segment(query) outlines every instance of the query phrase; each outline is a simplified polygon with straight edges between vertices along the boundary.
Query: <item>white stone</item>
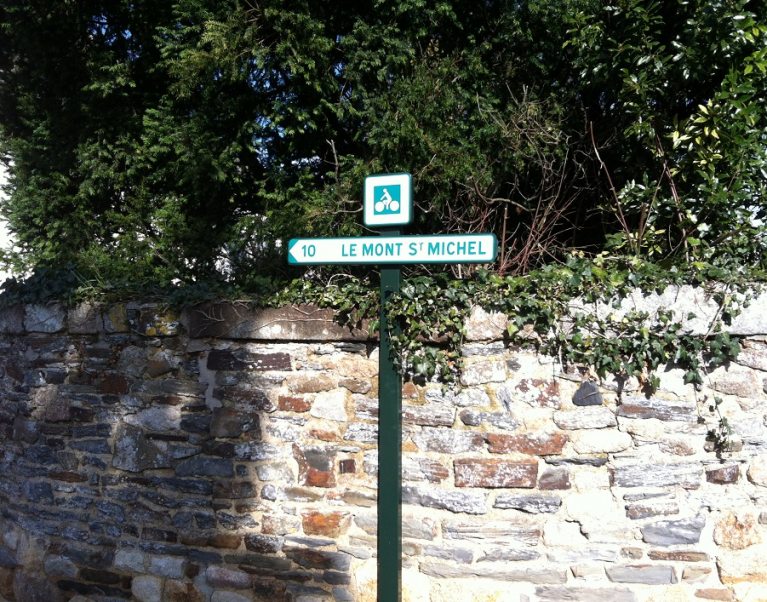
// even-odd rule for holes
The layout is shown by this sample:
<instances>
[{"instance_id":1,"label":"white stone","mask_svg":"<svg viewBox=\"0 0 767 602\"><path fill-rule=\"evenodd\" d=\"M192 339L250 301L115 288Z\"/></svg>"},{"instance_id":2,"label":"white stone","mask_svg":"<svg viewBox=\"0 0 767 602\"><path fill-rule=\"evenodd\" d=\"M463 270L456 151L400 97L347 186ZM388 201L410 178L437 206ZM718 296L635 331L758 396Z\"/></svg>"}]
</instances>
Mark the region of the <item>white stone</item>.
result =
<instances>
[{"instance_id":1,"label":"white stone","mask_svg":"<svg viewBox=\"0 0 767 602\"><path fill-rule=\"evenodd\" d=\"M621 505L617 503L610 491L590 491L574 493L568 496L564 501L565 516L570 520L581 522L596 517L606 520L612 517L625 518L625 513Z\"/></svg>"},{"instance_id":2,"label":"white stone","mask_svg":"<svg viewBox=\"0 0 767 602\"><path fill-rule=\"evenodd\" d=\"M754 484L761 487L767 487L767 454L764 454L751 458L747 474L749 481Z\"/></svg>"},{"instance_id":3,"label":"white stone","mask_svg":"<svg viewBox=\"0 0 767 602\"><path fill-rule=\"evenodd\" d=\"M465 333L467 341L489 341L502 339L506 331L508 324L508 316L499 312L487 312L481 307L477 306L473 306L469 317L465 323Z\"/></svg>"},{"instance_id":4,"label":"white stone","mask_svg":"<svg viewBox=\"0 0 767 602\"><path fill-rule=\"evenodd\" d=\"M162 602L162 594L163 584L161 579L154 576L142 575L133 578L131 586L131 592L134 598L140 602Z\"/></svg>"},{"instance_id":5,"label":"white stone","mask_svg":"<svg viewBox=\"0 0 767 602\"><path fill-rule=\"evenodd\" d=\"M727 331L736 335L743 335L747 336L752 335L767 334L767 312L764 311L767 306L767 291L763 291L760 295L750 301L748 305L742 309L741 313L734 317L732 322Z\"/></svg>"},{"instance_id":6,"label":"white stone","mask_svg":"<svg viewBox=\"0 0 767 602\"><path fill-rule=\"evenodd\" d=\"M548 547L561 546L580 546L585 545L587 541L581 532L580 525L576 522L565 522L558 518L549 520L544 524L543 531L543 544Z\"/></svg>"},{"instance_id":7,"label":"white stone","mask_svg":"<svg viewBox=\"0 0 767 602\"><path fill-rule=\"evenodd\" d=\"M617 421L614 412L607 407L603 406L581 406L574 409L554 412L553 419L556 425L563 429L571 430L584 429L600 429L617 426Z\"/></svg>"},{"instance_id":8,"label":"white stone","mask_svg":"<svg viewBox=\"0 0 767 602\"><path fill-rule=\"evenodd\" d=\"M317 418L339 422L346 422L348 419L346 408L346 404L348 392L344 389L336 389L336 390L318 393L312 405L310 412L312 416Z\"/></svg>"},{"instance_id":9,"label":"white stone","mask_svg":"<svg viewBox=\"0 0 767 602\"><path fill-rule=\"evenodd\" d=\"M126 415L123 420L129 424L142 427L152 431L162 432L172 430L179 430L181 421L181 406L165 405L148 408L133 415Z\"/></svg>"},{"instance_id":10,"label":"white stone","mask_svg":"<svg viewBox=\"0 0 767 602\"><path fill-rule=\"evenodd\" d=\"M570 432L570 439L574 448L577 453L582 454L613 453L623 451L632 446L633 441L630 435L624 432L612 429L602 429L598 430L581 430Z\"/></svg>"},{"instance_id":11,"label":"white stone","mask_svg":"<svg viewBox=\"0 0 767 602\"><path fill-rule=\"evenodd\" d=\"M127 572L143 573L145 571L147 560L147 554L139 550L131 549L120 549L115 553L114 562L114 568Z\"/></svg>"}]
</instances>

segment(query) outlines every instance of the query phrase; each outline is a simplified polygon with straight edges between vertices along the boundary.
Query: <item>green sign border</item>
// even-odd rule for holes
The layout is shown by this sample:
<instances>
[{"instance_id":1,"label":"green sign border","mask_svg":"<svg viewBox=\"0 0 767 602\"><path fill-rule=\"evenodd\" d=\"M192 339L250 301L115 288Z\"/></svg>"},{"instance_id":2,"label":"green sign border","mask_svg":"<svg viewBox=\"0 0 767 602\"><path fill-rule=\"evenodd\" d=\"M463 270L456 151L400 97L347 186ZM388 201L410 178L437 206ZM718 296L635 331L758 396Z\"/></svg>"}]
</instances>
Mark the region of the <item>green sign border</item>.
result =
<instances>
[{"instance_id":1,"label":"green sign border","mask_svg":"<svg viewBox=\"0 0 767 602\"><path fill-rule=\"evenodd\" d=\"M469 234L420 235L386 237L382 236L310 238L298 238L290 239L288 243L288 265L400 265L423 264L471 264L492 263L497 259L498 247L497 237L492 233L473 233ZM430 260L421 258L389 260L374 259L370 261L360 261L352 258L348 261L341 260L331 261L321 259L313 260L295 260L290 256L290 251L295 244L330 240L334 241L353 242L357 239L367 239L378 240L386 238L392 238L399 242L406 243L423 238L435 238L444 239L464 238L469 237L490 237L492 241L492 259Z\"/></svg>"}]
</instances>

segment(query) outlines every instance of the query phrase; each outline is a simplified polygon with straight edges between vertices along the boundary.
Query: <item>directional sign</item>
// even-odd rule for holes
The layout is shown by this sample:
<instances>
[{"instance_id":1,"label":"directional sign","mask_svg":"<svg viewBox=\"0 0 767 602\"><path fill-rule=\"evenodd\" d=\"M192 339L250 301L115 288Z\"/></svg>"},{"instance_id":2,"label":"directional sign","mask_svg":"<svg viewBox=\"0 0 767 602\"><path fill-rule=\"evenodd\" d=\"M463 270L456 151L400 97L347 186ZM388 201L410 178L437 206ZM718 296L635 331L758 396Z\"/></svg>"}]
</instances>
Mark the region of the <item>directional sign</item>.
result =
<instances>
[{"instance_id":1,"label":"directional sign","mask_svg":"<svg viewBox=\"0 0 767 602\"><path fill-rule=\"evenodd\" d=\"M288 262L295 265L362 264L471 263L489 263L495 260L497 252L497 240L494 234L459 234L455 235L412 236L385 236L367 237L290 239L288 249Z\"/></svg>"},{"instance_id":2,"label":"directional sign","mask_svg":"<svg viewBox=\"0 0 767 602\"><path fill-rule=\"evenodd\" d=\"M378 227L409 224L412 220L412 186L410 174L403 173L368 176L365 180L363 202L363 221L365 225Z\"/></svg>"}]
</instances>

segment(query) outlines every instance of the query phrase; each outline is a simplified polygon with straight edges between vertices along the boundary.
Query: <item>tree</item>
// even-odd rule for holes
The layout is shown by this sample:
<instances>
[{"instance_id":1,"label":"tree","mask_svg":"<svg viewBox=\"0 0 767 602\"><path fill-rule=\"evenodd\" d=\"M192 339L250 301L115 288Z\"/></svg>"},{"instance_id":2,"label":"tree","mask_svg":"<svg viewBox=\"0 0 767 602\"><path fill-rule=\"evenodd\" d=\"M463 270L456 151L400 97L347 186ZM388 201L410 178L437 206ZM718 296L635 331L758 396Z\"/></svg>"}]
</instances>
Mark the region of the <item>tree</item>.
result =
<instances>
[{"instance_id":1,"label":"tree","mask_svg":"<svg viewBox=\"0 0 767 602\"><path fill-rule=\"evenodd\" d=\"M763 258L758 220L764 213L765 6L748 0L621 0L609 5L593 0L528 1L408 0L320 3L303 0L227 0L32 2L1 0L0 9L0 145L11 170L11 198L4 208L28 266L74 265L86 277L166 283L222 278L251 288L285 271L280 242L294 235L341 235L362 233L359 199L365 174L407 170L414 175L417 220L413 233L490 230L502 241L498 271L525 271L577 248L641 254L668 261L737 256L754 264Z\"/></svg>"}]
</instances>

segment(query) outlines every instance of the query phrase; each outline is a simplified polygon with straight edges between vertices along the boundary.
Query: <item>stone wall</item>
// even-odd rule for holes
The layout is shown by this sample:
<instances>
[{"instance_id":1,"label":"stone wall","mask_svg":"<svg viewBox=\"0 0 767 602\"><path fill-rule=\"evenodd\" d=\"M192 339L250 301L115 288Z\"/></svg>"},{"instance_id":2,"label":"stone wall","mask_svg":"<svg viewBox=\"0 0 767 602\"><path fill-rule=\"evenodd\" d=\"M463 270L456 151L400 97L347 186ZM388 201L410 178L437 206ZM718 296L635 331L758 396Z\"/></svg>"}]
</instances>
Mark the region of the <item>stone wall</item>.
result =
<instances>
[{"instance_id":1,"label":"stone wall","mask_svg":"<svg viewBox=\"0 0 767 602\"><path fill-rule=\"evenodd\" d=\"M28 306L2 310L0 321L0 599L19 601L106 600L247 602L252 601L367 601L376 599L377 348L366 332L337 327L329 313L308 307L255 311L232 303L193 309L177 316L151 306ZM413 602L523 601L767 600L767 332L759 318L739 332L749 335L738 362L711 373L702 392L683 384L682 371L670 368L661 375L661 389L648 400L635 386L593 382L586 373L564 373L556 360L502 342L503 318L476 310L469 324L461 389L453 392L437 384L403 386L403 599ZM720 458L705 443L711 420L705 395L723 397L722 409L734 428L734 449Z\"/></svg>"}]
</instances>

